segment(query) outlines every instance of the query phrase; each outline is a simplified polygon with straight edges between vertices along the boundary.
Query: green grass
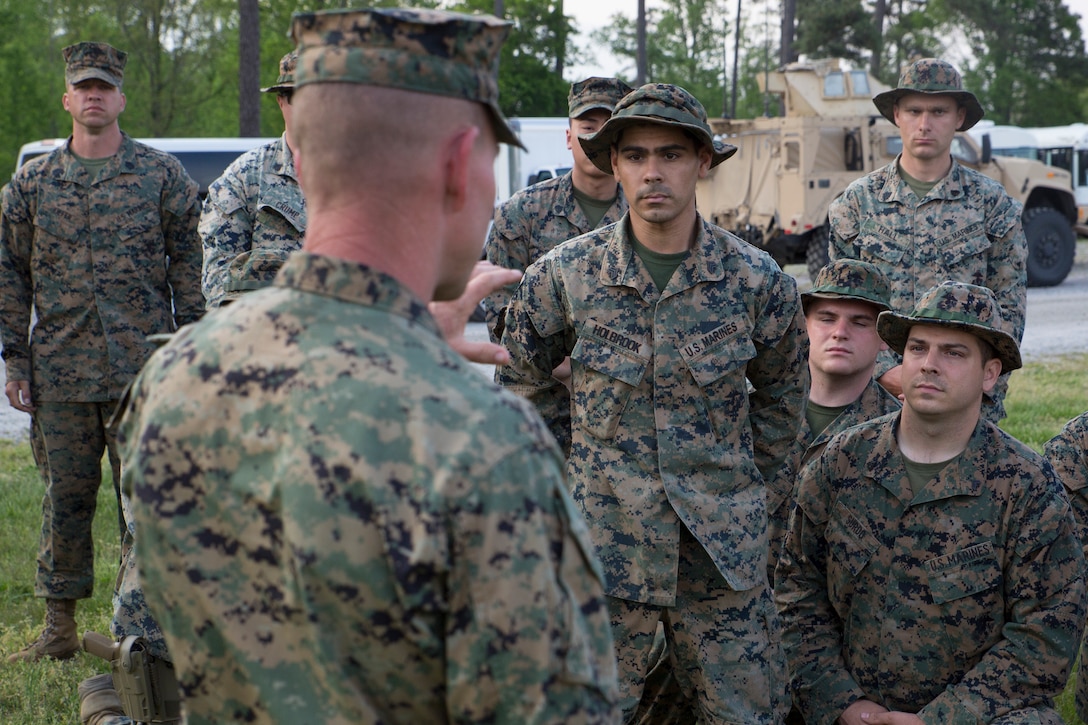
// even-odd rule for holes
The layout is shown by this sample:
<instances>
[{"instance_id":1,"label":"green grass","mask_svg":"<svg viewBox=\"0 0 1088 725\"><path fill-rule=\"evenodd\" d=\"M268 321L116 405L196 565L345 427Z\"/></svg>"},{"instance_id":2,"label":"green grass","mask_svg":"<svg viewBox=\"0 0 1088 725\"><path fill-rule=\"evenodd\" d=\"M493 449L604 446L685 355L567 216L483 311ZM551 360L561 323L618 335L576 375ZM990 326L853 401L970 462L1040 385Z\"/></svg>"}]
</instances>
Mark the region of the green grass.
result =
<instances>
[{"instance_id":1,"label":"green grass","mask_svg":"<svg viewBox=\"0 0 1088 725\"><path fill-rule=\"evenodd\" d=\"M0 652L4 656L19 649L40 631L44 611L42 602L32 595L43 488L27 444L0 443ZM1069 420L1088 408L1088 355L1078 355L1032 364L1013 374L1006 404L1008 416L1001 427L1038 450ZM71 725L78 722L77 683L88 676L107 671L107 664L84 653L66 662L43 661L37 664L8 664L0 659L0 722L4 725ZM106 467L95 522L96 560L96 581L94 597L80 603L77 616L81 632L90 629L107 634L111 612L110 596L117 570L119 551L115 500ZM1067 724L1085 725L1073 715L1072 682L1058 702Z\"/></svg>"}]
</instances>

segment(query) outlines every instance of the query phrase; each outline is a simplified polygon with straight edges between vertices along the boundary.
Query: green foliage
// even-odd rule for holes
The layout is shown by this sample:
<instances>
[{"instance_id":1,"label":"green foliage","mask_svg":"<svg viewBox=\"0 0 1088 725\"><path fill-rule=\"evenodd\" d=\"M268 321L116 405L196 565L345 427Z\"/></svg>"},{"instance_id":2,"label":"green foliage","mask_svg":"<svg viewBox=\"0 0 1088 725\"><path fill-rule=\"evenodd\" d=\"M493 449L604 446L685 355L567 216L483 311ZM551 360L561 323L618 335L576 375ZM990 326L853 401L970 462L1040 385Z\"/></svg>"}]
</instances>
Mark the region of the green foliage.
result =
<instances>
[{"instance_id":1,"label":"green foliage","mask_svg":"<svg viewBox=\"0 0 1088 725\"><path fill-rule=\"evenodd\" d=\"M834 2L810 3L798 2L797 15L797 38L795 46L797 53L816 58L839 57L859 63L868 55L869 50L875 46L876 32L872 16L862 5L861 0L838 0Z\"/></svg>"}]
</instances>

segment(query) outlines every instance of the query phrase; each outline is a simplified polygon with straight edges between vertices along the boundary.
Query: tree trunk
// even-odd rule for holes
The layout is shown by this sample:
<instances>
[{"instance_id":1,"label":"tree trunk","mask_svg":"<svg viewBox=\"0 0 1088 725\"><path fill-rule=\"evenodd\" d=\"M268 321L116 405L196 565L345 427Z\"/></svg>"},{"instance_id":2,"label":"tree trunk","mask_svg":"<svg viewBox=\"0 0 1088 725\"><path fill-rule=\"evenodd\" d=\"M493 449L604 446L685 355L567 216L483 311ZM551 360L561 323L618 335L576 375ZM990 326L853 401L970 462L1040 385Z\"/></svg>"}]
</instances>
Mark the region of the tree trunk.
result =
<instances>
[{"instance_id":1,"label":"tree trunk","mask_svg":"<svg viewBox=\"0 0 1088 725\"><path fill-rule=\"evenodd\" d=\"M260 136L260 31L258 9L258 0L239 0L239 134L243 137L253 137Z\"/></svg>"}]
</instances>

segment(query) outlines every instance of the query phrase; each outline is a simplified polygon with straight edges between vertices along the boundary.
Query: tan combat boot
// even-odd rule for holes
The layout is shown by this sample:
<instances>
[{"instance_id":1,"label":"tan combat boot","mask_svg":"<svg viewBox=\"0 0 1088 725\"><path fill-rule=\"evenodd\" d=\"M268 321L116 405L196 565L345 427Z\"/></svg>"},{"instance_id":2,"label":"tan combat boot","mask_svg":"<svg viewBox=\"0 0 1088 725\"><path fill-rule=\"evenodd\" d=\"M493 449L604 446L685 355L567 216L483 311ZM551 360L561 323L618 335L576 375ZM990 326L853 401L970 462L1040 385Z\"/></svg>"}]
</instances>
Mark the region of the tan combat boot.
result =
<instances>
[{"instance_id":1,"label":"tan combat boot","mask_svg":"<svg viewBox=\"0 0 1088 725\"><path fill-rule=\"evenodd\" d=\"M47 607L45 627L37 639L18 652L7 657L9 662L30 661L38 661L46 657L60 660L70 658L81 650L81 645L76 632L76 623L74 617L77 600L46 599Z\"/></svg>"},{"instance_id":2,"label":"tan combat boot","mask_svg":"<svg viewBox=\"0 0 1088 725\"><path fill-rule=\"evenodd\" d=\"M78 691L80 703L80 716L82 725L105 725L113 719L125 716L119 696L114 686L111 674L107 673L94 676L79 682Z\"/></svg>"}]
</instances>

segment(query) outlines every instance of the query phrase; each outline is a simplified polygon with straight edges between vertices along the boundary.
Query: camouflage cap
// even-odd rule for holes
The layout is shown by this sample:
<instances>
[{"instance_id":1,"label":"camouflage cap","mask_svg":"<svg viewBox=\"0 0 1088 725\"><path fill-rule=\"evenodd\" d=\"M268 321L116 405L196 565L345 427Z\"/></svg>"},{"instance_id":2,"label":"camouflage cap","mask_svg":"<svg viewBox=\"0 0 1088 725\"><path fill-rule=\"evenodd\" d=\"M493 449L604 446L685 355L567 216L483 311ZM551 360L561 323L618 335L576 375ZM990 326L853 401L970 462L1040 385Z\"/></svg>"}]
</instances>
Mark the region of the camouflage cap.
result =
<instances>
[{"instance_id":1,"label":"camouflage cap","mask_svg":"<svg viewBox=\"0 0 1088 725\"><path fill-rule=\"evenodd\" d=\"M712 151L711 169L736 153L737 148L714 138L708 122L705 110L699 101L681 87L669 84L647 84L625 96L616 106L610 119L594 134L578 137L579 142L589 159L602 171L612 174L611 147L623 129L633 125L651 123L682 128L692 133Z\"/></svg>"},{"instance_id":2,"label":"camouflage cap","mask_svg":"<svg viewBox=\"0 0 1088 725\"><path fill-rule=\"evenodd\" d=\"M279 65L279 75L275 83L268 87L260 89L262 93L277 92L291 90L295 87L295 74L298 58L298 54L296 50L292 50L281 58Z\"/></svg>"},{"instance_id":3,"label":"camouflage cap","mask_svg":"<svg viewBox=\"0 0 1088 725\"><path fill-rule=\"evenodd\" d=\"M66 65L65 78L67 85L74 85L92 78L101 80L117 88L122 86L124 70L127 60L127 53L119 50L105 43L84 41L65 47L62 52Z\"/></svg>"},{"instance_id":4,"label":"camouflage cap","mask_svg":"<svg viewBox=\"0 0 1088 725\"><path fill-rule=\"evenodd\" d=\"M619 101L634 89L618 78L591 77L572 84L568 95L569 119L575 119L590 111L599 109L604 110L611 114Z\"/></svg>"},{"instance_id":5,"label":"camouflage cap","mask_svg":"<svg viewBox=\"0 0 1088 725\"><path fill-rule=\"evenodd\" d=\"M883 310L890 310L890 288L887 278L879 268L870 263L854 259L840 259L825 265L818 273L811 288L801 294L802 304L806 312L810 303L816 298L854 300L869 303Z\"/></svg>"},{"instance_id":6,"label":"camouflage cap","mask_svg":"<svg viewBox=\"0 0 1088 725\"><path fill-rule=\"evenodd\" d=\"M913 62L901 74L897 88L876 95L873 99L874 104L882 115L894 124L894 106L901 97L910 93L937 94L954 96L966 111L964 123L956 130L966 131L978 123L984 117L984 111L974 94L964 90L962 78L958 70L951 64L945 61L933 58L925 58Z\"/></svg>"},{"instance_id":7,"label":"camouflage cap","mask_svg":"<svg viewBox=\"0 0 1088 725\"><path fill-rule=\"evenodd\" d=\"M1006 373L1022 367L1018 343L1010 331L995 297L989 288L960 282L947 281L929 290L921 299L909 316L885 310L878 317L878 334L897 353L902 354L911 328L917 324L936 325L959 329L972 334L991 345L1002 365L1002 372Z\"/></svg>"},{"instance_id":8,"label":"camouflage cap","mask_svg":"<svg viewBox=\"0 0 1088 725\"><path fill-rule=\"evenodd\" d=\"M497 140L524 148L499 108L497 72L501 47L509 32L510 24L489 15L474 16L444 11L389 8L295 13L292 20L291 36L298 46L299 57L295 83L298 88L314 83L340 82L365 84L452 97L483 104L489 111Z\"/></svg>"}]
</instances>

